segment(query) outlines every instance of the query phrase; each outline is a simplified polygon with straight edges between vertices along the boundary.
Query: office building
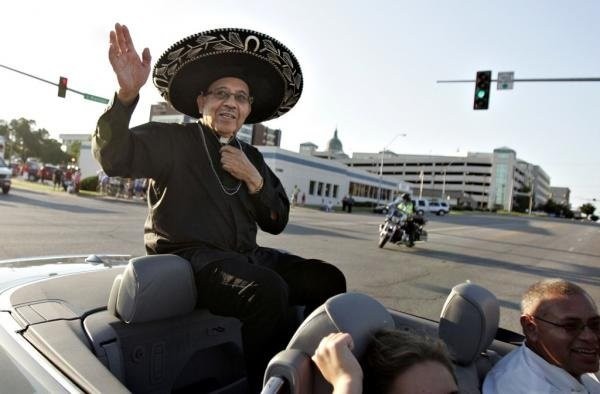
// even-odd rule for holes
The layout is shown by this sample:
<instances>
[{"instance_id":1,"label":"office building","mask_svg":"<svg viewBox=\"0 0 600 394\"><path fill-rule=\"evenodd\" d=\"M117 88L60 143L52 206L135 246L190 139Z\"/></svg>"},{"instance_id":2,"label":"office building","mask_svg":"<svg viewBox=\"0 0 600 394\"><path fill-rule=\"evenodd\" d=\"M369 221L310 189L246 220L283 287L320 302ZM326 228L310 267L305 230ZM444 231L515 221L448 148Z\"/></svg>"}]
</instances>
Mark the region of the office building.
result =
<instances>
[{"instance_id":1,"label":"office building","mask_svg":"<svg viewBox=\"0 0 600 394\"><path fill-rule=\"evenodd\" d=\"M449 200L452 205L469 206L473 208L513 210L518 195L531 197L532 207L545 203L550 197L550 178L541 167L517 158L516 152L508 147L495 149L492 153L470 152L465 156L420 155L397 154L390 151L375 153L353 153L352 158L339 160L351 167L360 168L373 173L378 173L382 170L384 180L405 181L413 185L414 193L419 196ZM528 193L533 189L533 194Z\"/></svg>"}]
</instances>

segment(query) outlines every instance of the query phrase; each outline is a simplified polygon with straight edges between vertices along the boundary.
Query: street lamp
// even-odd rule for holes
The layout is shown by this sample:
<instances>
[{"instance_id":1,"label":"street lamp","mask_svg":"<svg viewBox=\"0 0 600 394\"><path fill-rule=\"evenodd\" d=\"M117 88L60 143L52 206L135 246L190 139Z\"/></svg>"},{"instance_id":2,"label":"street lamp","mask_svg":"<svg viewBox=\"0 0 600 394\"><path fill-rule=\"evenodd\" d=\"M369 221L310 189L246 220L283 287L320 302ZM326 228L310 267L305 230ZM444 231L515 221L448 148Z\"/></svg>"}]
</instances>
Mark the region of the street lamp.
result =
<instances>
[{"instance_id":1,"label":"street lamp","mask_svg":"<svg viewBox=\"0 0 600 394\"><path fill-rule=\"evenodd\" d=\"M442 200L449 199L449 196L446 196L446 180L448 167L454 166L453 165L453 164L466 159L467 158L460 157L456 157L453 159L444 166L443 172L442 183L441 196ZM466 160L463 164L463 184L464 182L464 173L466 170ZM464 184L463 186L463 193L464 191Z\"/></svg>"},{"instance_id":2,"label":"street lamp","mask_svg":"<svg viewBox=\"0 0 600 394\"><path fill-rule=\"evenodd\" d=\"M445 195L446 183L447 170L449 166L451 166L456 162L459 160L462 160L462 158L458 158L451 160L449 163L444 166L443 172L442 185L441 196L442 200L446 199Z\"/></svg>"},{"instance_id":3,"label":"street lamp","mask_svg":"<svg viewBox=\"0 0 600 394\"><path fill-rule=\"evenodd\" d=\"M400 133L396 135L395 135L391 141L385 146L384 147L381 153L380 164L379 179L378 200L378 205L380 204L381 198L382 181L383 173L383 167L384 155L387 148L399 137L405 137L408 135L405 133Z\"/></svg>"},{"instance_id":4,"label":"street lamp","mask_svg":"<svg viewBox=\"0 0 600 394\"><path fill-rule=\"evenodd\" d=\"M445 198L445 192L446 180L446 176L447 168L448 166L446 166L443 171L443 177L442 184L441 197L443 201Z\"/></svg>"}]
</instances>

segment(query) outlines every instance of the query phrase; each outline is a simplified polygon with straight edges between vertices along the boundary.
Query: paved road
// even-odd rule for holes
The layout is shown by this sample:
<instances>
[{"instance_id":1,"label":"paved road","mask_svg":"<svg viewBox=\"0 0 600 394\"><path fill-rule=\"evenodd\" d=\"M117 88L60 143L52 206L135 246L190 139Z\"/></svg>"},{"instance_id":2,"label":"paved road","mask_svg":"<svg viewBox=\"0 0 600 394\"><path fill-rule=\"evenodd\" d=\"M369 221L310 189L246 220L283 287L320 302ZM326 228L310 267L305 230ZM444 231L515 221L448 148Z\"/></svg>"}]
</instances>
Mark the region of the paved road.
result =
<instances>
[{"instance_id":1,"label":"paved road","mask_svg":"<svg viewBox=\"0 0 600 394\"><path fill-rule=\"evenodd\" d=\"M431 218L428 224L429 242L419 244L411 249L388 244L382 249L377 248L377 227L383 217L365 213L328 213L296 207L291 213L290 222L284 233L276 236L259 233L259 244L280 248L303 256L321 258L337 265L346 274L350 290L365 292L376 297L389 307L437 319L445 298L453 286L466 280L481 284L496 294L502 305L501 326L518 330L518 303L521 293L530 284L541 277L562 277L580 284L590 292L596 301L600 301L600 225L544 218L506 217L491 215L462 215ZM79 197L62 193L45 193L14 189L7 195L0 195L0 213L1 227L0 259L46 255L102 253L145 254L142 242L142 228L146 212L145 204Z\"/></svg>"}]
</instances>

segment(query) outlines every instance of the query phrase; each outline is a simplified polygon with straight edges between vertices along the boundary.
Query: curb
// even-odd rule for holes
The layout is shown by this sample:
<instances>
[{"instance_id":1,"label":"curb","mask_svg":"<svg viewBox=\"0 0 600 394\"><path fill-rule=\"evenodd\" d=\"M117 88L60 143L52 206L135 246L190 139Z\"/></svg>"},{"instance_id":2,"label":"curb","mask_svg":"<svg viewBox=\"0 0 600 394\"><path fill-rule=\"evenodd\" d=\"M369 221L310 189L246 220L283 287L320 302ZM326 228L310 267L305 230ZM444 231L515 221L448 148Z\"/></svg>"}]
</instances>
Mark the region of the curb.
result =
<instances>
[{"instance_id":1,"label":"curb","mask_svg":"<svg viewBox=\"0 0 600 394\"><path fill-rule=\"evenodd\" d=\"M60 190L53 190L50 185L43 183L31 182L13 178L11 189L27 191L33 191L39 193L43 193L47 195L61 195L85 198L89 198L100 199L113 202L120 202L141 204L145 205L147 204L146 200L140 199L134 199L118 198L111 196L97 194L93 194L90 192L83 191L77 194L74 193L70 194Z\"/></svg>"}]
</instances>

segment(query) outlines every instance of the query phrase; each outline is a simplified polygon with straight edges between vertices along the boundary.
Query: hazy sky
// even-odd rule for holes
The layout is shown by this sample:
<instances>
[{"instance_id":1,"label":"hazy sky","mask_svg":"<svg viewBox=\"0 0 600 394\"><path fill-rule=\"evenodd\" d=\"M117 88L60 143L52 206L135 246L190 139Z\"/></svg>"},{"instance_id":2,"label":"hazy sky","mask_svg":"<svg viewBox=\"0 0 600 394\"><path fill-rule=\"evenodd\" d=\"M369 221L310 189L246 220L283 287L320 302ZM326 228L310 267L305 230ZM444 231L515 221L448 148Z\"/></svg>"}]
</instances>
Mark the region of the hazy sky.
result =
<instances>
[{"instance_id":1,"label":"hazy sky","mask_svg":"<svg viewBox=\"0 0 600 394\"><path fill-rule=\"evenodd\" d=\"M300 143L310 141L324 150L336 127L346 153L378 151L385 146L398 153L463 155L468 151L488 152L505 145L515 150L519 158L541 166L550 175L552 185L571 187L574 206L600 197L599 125L600 83L516 83L513 91L497 91L493 85L489 111L472 111L474 84L437 84L440 79L473 79L477 70L492 70L495 79L498 71L514 71L517 78L600 77L600 1L515 0L491 1L331 1L321 0L285 1L182 0L160 1L3 1L0 29L0 63L55 82L61 75L68 78L70 88L111 99L117 84L107 58L108 34L116 21L128 25L138 50L149 47L154 61L173 43L196 32L219 27L246 27L274 36L294 51L302 67L305 84L302 98L292 112L266 125L282 129L282 148L297 152ZM52 135L91 132L105 107L68 91L66 100L56 96L57 87L0 68L0 119L9 120L22 117L35 120L38 127L48 129ZM150 104L162 100L150 79L144 89L132 125L148 121ZM407 133L406 137L393 138L400 133Z\"/></svg>"}]
</instances>

